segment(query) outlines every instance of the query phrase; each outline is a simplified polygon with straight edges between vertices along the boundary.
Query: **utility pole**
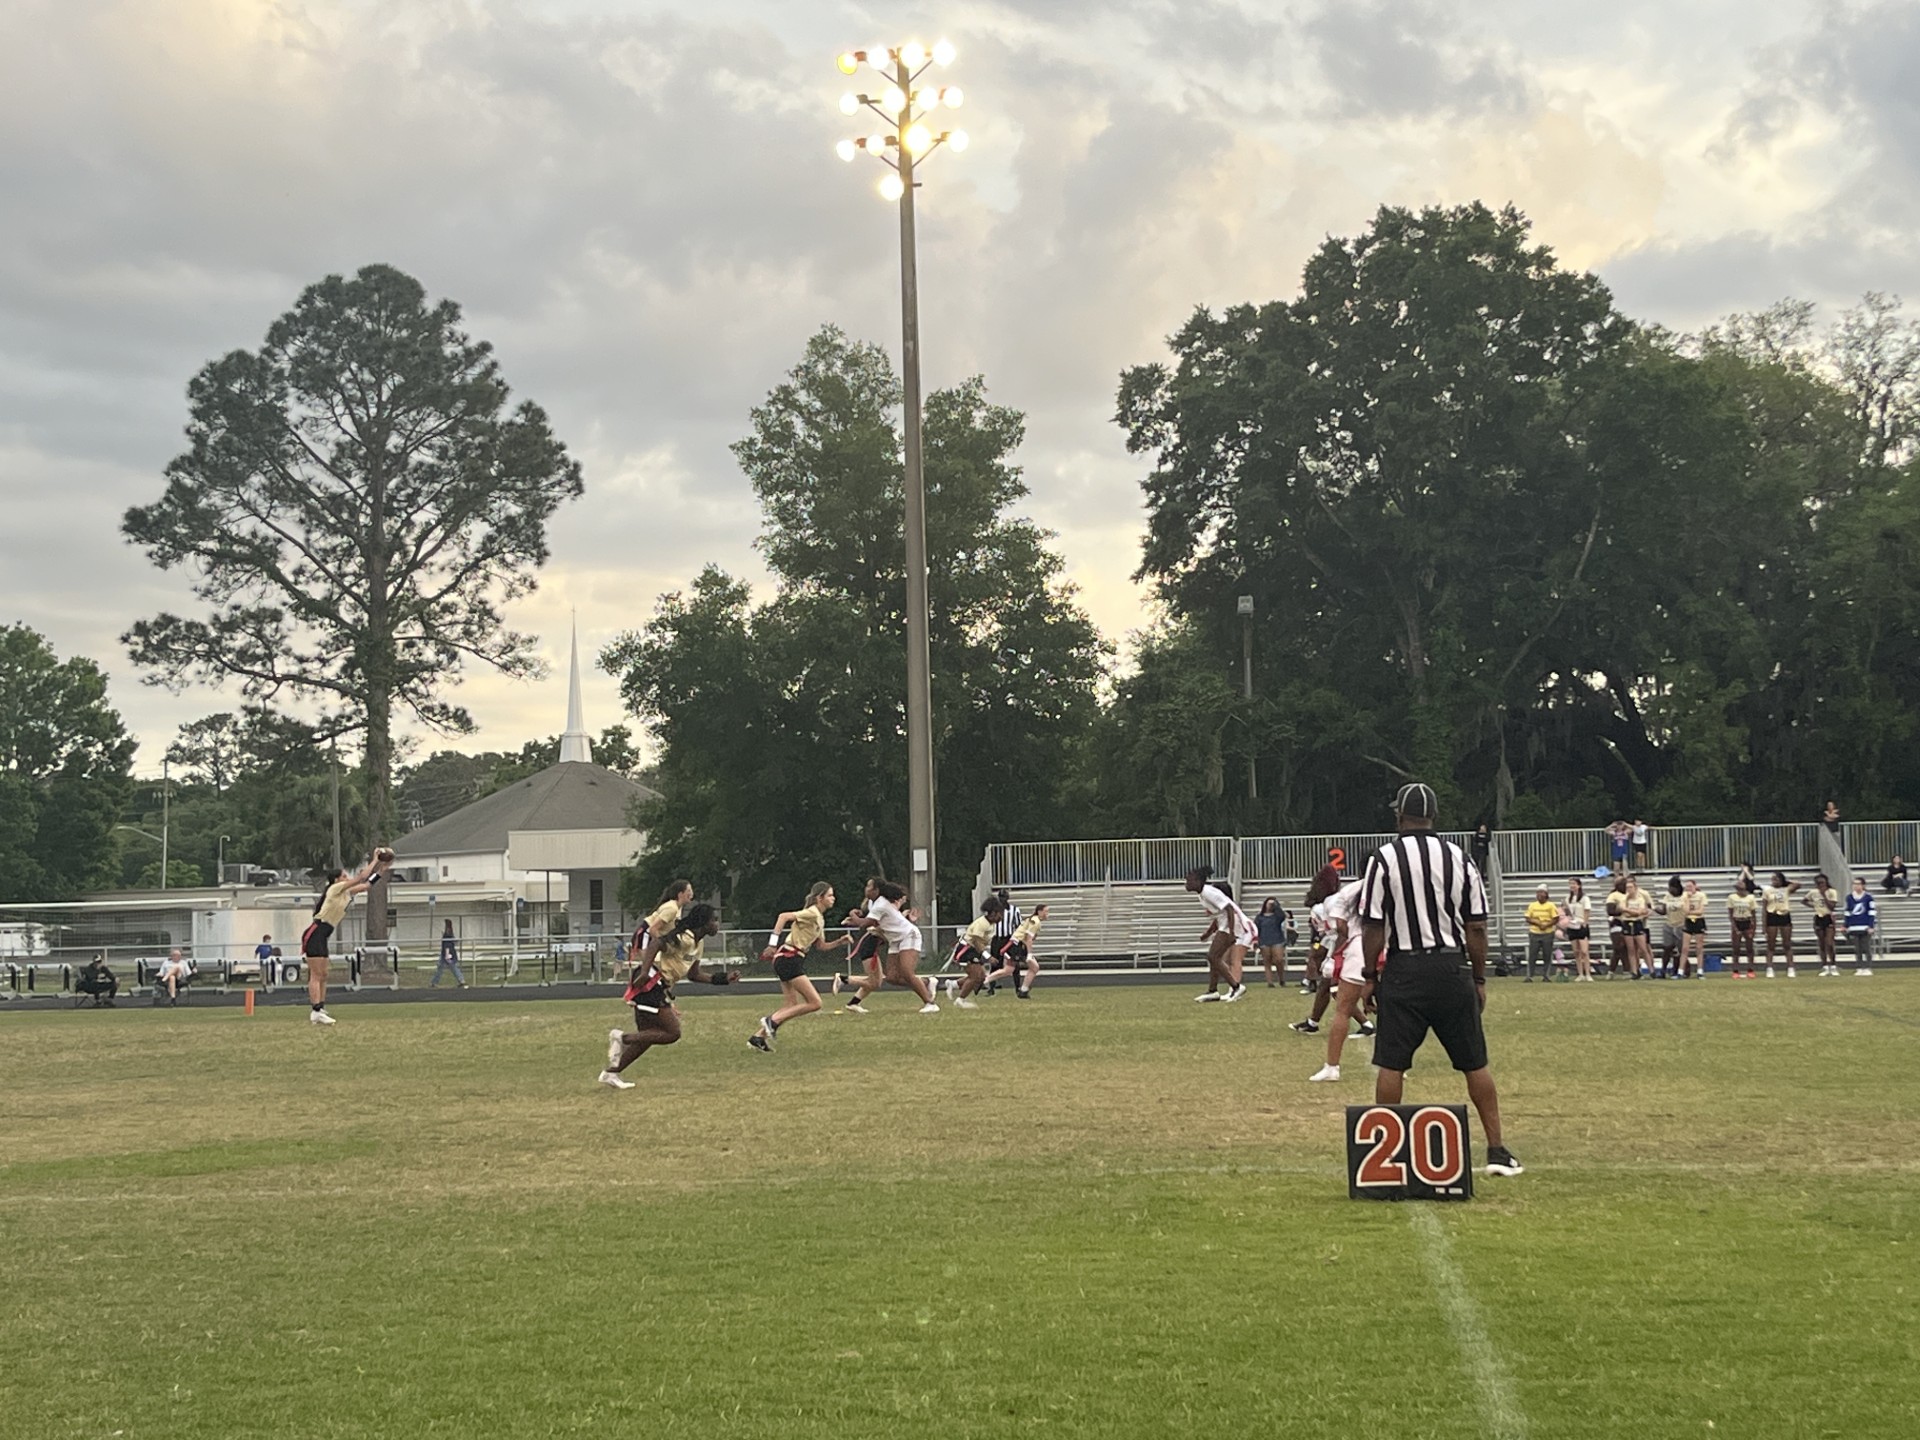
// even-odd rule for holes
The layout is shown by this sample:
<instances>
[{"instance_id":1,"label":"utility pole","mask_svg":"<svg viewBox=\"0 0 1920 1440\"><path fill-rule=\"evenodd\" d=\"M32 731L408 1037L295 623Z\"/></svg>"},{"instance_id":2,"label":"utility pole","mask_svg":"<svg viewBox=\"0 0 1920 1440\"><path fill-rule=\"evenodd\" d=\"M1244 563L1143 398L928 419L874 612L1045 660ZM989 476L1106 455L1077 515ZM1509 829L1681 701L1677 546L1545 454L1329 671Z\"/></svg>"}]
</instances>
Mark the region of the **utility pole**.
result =
<instances>
[{"instance_id":1,"label":"utility pole","mask_svg":"<svg viewBox=\"0 0 1920 1440\"><path fill-rule=\"evenodd\" d=\"M1243 697L1248 703L1248 791L1250 800L1257 800L1259 796L1257 776L1257 752L1251 714L1251 702L1253 698L1253 630L1254 596L1240 595L1237 607L1243 626Z\"/></svg>"},{"instance_id":2,"label":"utility pole","mask_svg":"<svg viewBox=\"0 0 1920 1440\"><path fill-rule=\"evenodd\" d=\"M170 796L170 766L169 757L163 755L163 816L161 836L162 850L160 873L160 889L164 892L168 887L168 875L170 852L169 846Z\"/></svg>"},{"instance_id":3,"label":"utility pole","mask_svg":"<svg viewBox=\"0 0 1920 1440\"><path fill-rule=\"evenodd\" d=\"M329 737L329 757L331 788L332 846L332 867L336 872L342 868L340 797L339 777L337 757L337 737Z\"/></svg>"}]
</instances>

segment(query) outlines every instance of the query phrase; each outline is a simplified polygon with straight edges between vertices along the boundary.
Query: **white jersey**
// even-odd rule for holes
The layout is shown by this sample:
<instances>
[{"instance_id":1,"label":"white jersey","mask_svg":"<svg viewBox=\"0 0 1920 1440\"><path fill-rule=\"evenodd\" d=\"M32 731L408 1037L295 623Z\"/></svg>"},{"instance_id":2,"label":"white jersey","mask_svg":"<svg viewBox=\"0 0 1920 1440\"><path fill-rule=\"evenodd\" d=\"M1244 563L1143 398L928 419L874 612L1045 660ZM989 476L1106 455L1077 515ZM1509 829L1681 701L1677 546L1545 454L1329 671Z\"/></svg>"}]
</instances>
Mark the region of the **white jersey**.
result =
<instances>
[{"instance_id":1,"label":"white jersey","mask_svg":"<svg viewBox=\"0 0 1920 1440\"><path fill-rule=\"evenodd\" d=\"M1363 956L1362 922L1360 916L1360 903L1363 886L1362 881L1356 880L1344 885L1323 903L1323 917L1330 944L1337 924L1344 921L1347 928L1347 939L1336 957L1338 974L1344 979L1350 969L1356 984Z\"/></svg>"},{"instance_id":2,"label":"white jersey","mask_svg":"<svg viewBox=\"0 0 1920 1440\"><path fill-rule=\"evenodd\" d=\"M919 951L922 947L922 938L919 930L898 908L895 904L884 897L877 897L868 905L868 915L876 924L892 952L898 953L904 950Z\"/></svg>"},{"instance_id":3,"label":"white jersey","mask_svg":"<svg viewBox=\"0 0 1920 1440\"><path fill-rule=\"evenodd\" d=\"M1231 935L1234 944L1252 947L1257 943L1256 927L1235 902L1216 886L1207 883L1199 892L1201 901L1219 929Z\"/></svg>"}]
</instances>

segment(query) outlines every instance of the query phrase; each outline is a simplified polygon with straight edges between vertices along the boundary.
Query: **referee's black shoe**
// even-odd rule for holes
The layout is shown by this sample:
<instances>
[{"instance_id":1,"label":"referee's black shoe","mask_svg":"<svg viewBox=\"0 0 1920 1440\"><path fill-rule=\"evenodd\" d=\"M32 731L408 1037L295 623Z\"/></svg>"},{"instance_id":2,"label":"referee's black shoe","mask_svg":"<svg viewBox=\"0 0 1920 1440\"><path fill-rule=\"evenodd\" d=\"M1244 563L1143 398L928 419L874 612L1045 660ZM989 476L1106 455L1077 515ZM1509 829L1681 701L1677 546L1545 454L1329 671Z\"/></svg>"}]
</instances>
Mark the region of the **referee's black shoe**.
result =
<instances>
[{"instance_id":1,"label":"referee's black shoe","mask_svg":"<svg viewBox=\"0 0 1920 1440\"><path fill-rule=\"evenodd\" d=\"M1501 1146L1492 1146L1488 1148L1486 1169L1489 1174L1504 1176L1517 1176L1524 1173L1524 1167L1508 1148Z\"/></svg>"}]
</instances>

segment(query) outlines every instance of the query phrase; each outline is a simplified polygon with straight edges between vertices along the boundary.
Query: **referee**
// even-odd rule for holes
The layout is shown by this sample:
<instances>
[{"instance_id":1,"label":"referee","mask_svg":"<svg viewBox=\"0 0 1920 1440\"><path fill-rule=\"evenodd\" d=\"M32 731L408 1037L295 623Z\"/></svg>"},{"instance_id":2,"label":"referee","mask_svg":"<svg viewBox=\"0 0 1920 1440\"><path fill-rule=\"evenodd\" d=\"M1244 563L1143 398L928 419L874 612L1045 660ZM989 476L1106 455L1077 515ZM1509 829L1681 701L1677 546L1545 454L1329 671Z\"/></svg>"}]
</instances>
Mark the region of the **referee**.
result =
<instances>
[{"instance_id":1,"label":"referee","mask_svg":"<svg viewBox=\"0 0 1920 1440\"><path fill-rule=\"evenodd\" d=\"M1487 1140L1487 1171L1495 1175L1518 1176L1524 1168L1503 1143L1496 1086L1490 1072L1481 1015L1484 1004L1487 900L1483 877L1458 846L1432 833L1437 809L1435 791L1423 783L1403 785L1393 803L1399 835L1370 857L1364 875L1360 912L1363 923L1363 978L1367 1002L1378 1002L1378 1023L1373 1060L1377 1070L1375 1103L1394 1106L1402 1101L1405 1074L1430 1030L1440 1041L1455 1068L1464 1073L1469 1097L1478 1111Z\"/></svg>"}]
</instances>

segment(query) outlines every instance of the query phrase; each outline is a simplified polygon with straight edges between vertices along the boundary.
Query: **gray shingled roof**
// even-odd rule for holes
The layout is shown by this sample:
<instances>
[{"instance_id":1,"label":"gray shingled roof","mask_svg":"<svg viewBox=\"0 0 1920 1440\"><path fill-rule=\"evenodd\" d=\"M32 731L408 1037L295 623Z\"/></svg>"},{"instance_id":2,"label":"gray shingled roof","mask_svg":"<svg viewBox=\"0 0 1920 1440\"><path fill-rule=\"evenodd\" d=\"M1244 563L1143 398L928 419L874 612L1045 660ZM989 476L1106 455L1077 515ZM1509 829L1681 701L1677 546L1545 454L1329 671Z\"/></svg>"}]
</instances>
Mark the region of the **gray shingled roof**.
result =
<instances>
[{"instance_id":1,"label":"gray shingled roof","mask_svg":"<svg viewBox=\"0 0 1920 1440\"><path fill-rule=\"evenodd\" d=\"M510 830L579 830L627 828L633 803L640 798L656 798L654 791L595 763L558 763L396 839L393 847L398 857L507 851Z\"/></svg>"}]
</instances>

